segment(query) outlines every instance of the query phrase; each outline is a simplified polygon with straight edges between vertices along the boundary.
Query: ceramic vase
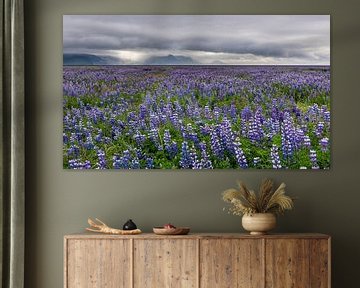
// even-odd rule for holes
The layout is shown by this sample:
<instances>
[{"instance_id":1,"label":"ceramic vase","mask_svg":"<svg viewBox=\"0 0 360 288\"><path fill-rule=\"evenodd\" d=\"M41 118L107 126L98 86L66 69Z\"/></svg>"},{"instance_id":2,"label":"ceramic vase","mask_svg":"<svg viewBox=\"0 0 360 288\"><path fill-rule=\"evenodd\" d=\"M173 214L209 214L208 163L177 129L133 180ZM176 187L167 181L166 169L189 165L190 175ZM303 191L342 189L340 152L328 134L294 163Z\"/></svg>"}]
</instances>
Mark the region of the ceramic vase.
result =
<instances>
[{"instance_id":1,"label":"ceramic vase","mask_svg":"<svg viewBox=\"0 0 360 288\"><path fill-rule=\"evenodd\" d=\"M270 213L254 213L256 214L248 215L243 215L242 220L242 225L245 230L249 231L251 235L262 235L275 228L276 224L276 218L274 214Z\"/></svg>"}]
</instances>

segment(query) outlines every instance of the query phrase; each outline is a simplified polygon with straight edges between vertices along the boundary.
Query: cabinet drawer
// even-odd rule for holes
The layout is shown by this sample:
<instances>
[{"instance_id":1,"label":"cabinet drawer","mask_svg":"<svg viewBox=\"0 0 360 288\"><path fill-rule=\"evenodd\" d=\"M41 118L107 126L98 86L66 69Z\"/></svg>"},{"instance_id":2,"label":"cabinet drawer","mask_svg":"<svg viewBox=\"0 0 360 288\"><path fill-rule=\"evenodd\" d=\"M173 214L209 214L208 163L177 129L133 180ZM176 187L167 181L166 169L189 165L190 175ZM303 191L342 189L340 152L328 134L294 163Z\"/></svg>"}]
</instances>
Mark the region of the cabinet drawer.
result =
<instances>
[{"instance_id":1,"label":"cabinet drawer","mask_svg":"<svg viewBox=\"0 0 360 288\"><path fill-rule=\"evenodd\" d=\"M200 251L200 287L225 288L235 288L239 287L254 288L263 287L264 280L263 275L264 264L263 259L263 244L261 239L205 239L201 240Z\"/></svg>"},{"instance_id":2,"label":"cabinet drawer","mask_svg":"<svg viewBox=\"0 0 360 288\"><path fill-rule=\"evenodd\" d=\"M325 288L329 287L329 240L323 239L266 239L266 265L266 287L280 288L285 287L302 288L306 287L313 288Z\"/></svg>"},{"instance_id":3,"label":"cabinet drawer","mask_svg":"<svg viewBox=\"0 0 360 288\"><path fill-rule=\"evenodd\" d=\"M70 288L127 288L131 287L131 249L130 240L109 240L103 239L99 240L91 239L87 240L79 239L69 239L67 242L66 257L67 261L65 287Z\"/></svg>"},{"instance_id":4,"label":"cabinet drawer","mask_svg":"<svg viewBox=\"0 0 360 288\"><path fill-rule=\"evenodd\" d=\"M156 239L134 240L134 271L137 271L134 275L134 288L158 288L162 287L167 288L197 288L197 263L198 259L197 250L197 240L189 239L173 239Z\"/></svg>"}]
</instances>

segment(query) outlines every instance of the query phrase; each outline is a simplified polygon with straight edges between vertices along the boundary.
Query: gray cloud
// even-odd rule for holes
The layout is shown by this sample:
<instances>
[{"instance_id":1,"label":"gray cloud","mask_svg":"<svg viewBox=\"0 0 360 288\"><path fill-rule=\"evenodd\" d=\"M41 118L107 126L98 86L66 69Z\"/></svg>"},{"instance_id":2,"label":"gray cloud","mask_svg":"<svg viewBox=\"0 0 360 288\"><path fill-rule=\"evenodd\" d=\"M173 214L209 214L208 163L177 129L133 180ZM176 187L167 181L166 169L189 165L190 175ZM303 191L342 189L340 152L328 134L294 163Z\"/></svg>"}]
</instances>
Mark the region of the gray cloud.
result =
<instances>
[{"instance_id":1,"label":"gray cloud","mask_svg":"<svg viewBox=\"0 0 360 288\"><path fill-rule=\"evenodd\" d=\"M130 51L142 53L151 57L154 53L158 55L169 53L173 53L181 55L185 53L193 58L199 57L200 53L211 53L209 62L216 60L230 64L240 64L246 55L250 55L254 64L259 64L266 59L273 63L290 64L330 64L330 17L326 15L205 15L88 15L64 15L63 20L63 40L64 52L82 52L106 54L116 51ZM234 54L239 56L237 61ZM234 61L239 63L232 63L228 61Z\"/></svg>"}]
</instances>

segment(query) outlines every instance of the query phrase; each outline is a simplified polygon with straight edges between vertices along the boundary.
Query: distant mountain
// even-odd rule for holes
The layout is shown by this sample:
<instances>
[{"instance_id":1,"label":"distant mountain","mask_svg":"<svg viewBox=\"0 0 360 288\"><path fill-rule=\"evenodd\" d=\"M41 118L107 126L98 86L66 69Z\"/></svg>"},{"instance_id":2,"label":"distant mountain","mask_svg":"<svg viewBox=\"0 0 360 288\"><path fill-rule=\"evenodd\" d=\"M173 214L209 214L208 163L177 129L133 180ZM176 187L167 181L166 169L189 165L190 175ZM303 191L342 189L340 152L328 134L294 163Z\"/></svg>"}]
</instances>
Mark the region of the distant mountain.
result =
<instances>
[{"instance_id":1,"label":"distant mountain","mask_svg":"<svg viewBox=\"0 0 360 288\"><path fill-rule=\"evenodd\" d=\"M144 64L147 65L188 65L199 64L190 57L183 56L179 55L174 55L170 54L166 56L154 56L149 58L145 60Z\"/></svg>"},{"instance_id":2,"label":"distant mountain","mask_svg":"<svg viewBox=\"0 0 360 288\"><path fill-rule=\"evenodd\" d=\"M109 56L101 56L89 54L77 54L65 53L67 54L63 54L63 65L117 65L122 64L122 63L121 59Z\"/></svg>"}]
</instances>

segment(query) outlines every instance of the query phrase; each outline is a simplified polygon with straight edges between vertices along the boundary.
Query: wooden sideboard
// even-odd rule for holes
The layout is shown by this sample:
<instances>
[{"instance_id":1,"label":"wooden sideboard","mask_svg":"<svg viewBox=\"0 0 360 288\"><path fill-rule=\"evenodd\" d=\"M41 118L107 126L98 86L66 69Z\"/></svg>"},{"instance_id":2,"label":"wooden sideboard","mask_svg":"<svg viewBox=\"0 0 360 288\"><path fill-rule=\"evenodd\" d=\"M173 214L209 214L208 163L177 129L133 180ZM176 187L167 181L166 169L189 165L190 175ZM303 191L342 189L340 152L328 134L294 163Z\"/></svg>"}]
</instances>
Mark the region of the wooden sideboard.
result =
<instances>
[{"instance_id":1,"label":"wooden sideboard","mask_svg":"<svg viewBox=\"0 0 360 288\"><path fill-rule=\"evenodd\" d=\"M133 236L121 236L89 234L66 235L64 239L64 288L171 288L175 287L188 288L240 288L327 288L331 287L330 237L322 234L274 234L262 236L252 236L245 234L207 234L203 233L180 236L160 236L153 234L144 234Z\"/></svg>"}]
</instances>

